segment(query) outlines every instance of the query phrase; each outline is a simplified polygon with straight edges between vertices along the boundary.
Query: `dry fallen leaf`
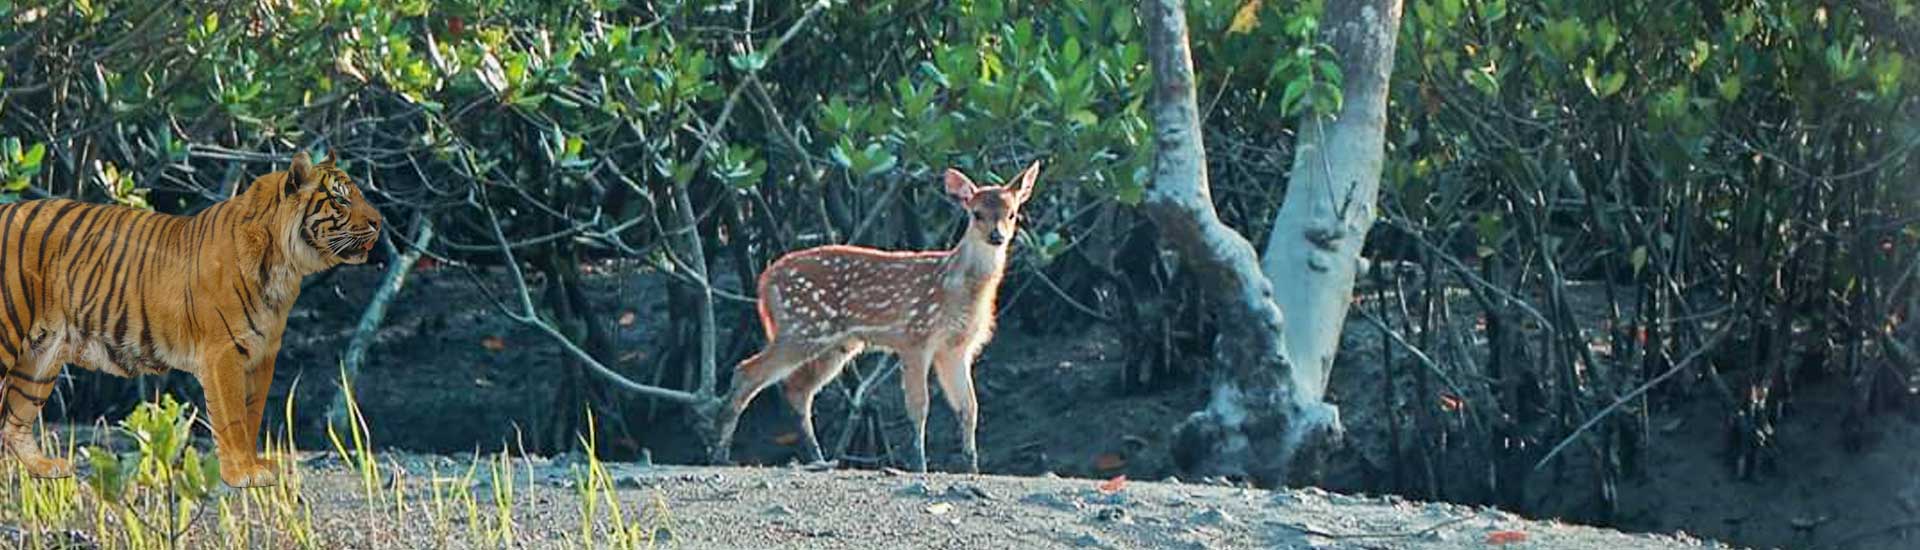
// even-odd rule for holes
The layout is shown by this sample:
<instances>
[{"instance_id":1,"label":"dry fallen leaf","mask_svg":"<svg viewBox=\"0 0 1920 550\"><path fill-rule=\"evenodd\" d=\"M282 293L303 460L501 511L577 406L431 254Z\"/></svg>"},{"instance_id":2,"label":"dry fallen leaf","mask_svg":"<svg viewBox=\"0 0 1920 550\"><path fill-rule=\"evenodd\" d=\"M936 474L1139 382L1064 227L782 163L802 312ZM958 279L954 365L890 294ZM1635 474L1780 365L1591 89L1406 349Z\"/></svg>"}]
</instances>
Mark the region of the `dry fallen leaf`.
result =
<instances>
[{"instance_id":1,"label":"dry fallen leaf","mask_svg":"<svg viewBox=\"0 0 1920 550\"><path fill-rule=\"evenodd\" d=\"M951 504L942 502L930 505L925 509L927 513L934 515L942 515L950 511L953 508Z\"/></svg>"},{"instance_id":2,"label":"dry fallen leaf","mask_svg":"<svg viewBox=\"0 0 1920 550\"><path fill-rule=\"evenodd\" d=\"M503 351L506 347L506 343L502 337L495 335L490 335L483 338L481 342L482 347L491 352L498 352Z\"/></svg>"},{"instance_id":3,"label":"dry fallen leaf","mask_svg":"<svg viewBox=\"0 0 1920 550\"><path fill-rule=\"evenodd\" d=\"M1229 34L1243 34L1251 31L1259 26L1258 12L1263 0L1247 0L1236 12L1228 30Z\"/></svg>"},{"instance_id":4,"label":"dry fallen leaf","mask_svg":"<svg viewBox=\"0 0 1920 550\"><path fill-rule=\"evenodd\" d=\"M1523 531L1511 530L1489 532L1486 538L1486 543L1490 545L1502 546L1519 543L1526 542L1529 536Z\"/></svg>"},{"instance_id":5,"label":"dry fallen leaf","mask_svg":"<svg viewBox=\"0 0 1920 550\"><path fill-rule=\"evenodd\" d=\"M475 384L480 387L491 387L494 385L492 381L484 378L477 378L473 380Z\"/></svg>"},{"instance_id":6,"label":"dry fallen leaf","mask_svg":"<svg viewBox=\"0 0 1920 550\"><path fill-rule=\"evenodd\" d=\"M788 432L776 436L772 441L778 445L785 446L791 446L799 442L800 438L800 434L796 432Z\"/></svg>"},{"instance_id":7,"label":"dry fallen leaf","mask_svg":"<svg viewBox=\"0 0 1920 550\"><path fill-rule=\"evenodd\" d=\"M1439 395L1441 408L1448 412L1458 412L1465 407L1465 401L1461 398L1452 394L1443 392Z\"/></svg>"},{"instance_id":8,"label":"dry fallen leaf","mask_svg":"<svg viewBox=\"0 0 1920 550\"><path fill-rule=\"evenodd\" d=\"M637 316L635 312L629 310L622 313L618 318L617 324L622 327L630 327L634 325L637 319Z\"/></svg>"},{"instance_id":9,"label":"dry fallen leaf","mask_svg":"<svg viewBox=\"0 0 1920 550\"><path fill-rule=\"evenodd\" d=\"M1125 489L1127 482L1127 477L1123 474L1114 477L1100 483L1096 488L1100 493L1110 495L1118 493Z\"/></svg>"},{"instance_id":10,"label":"dry fallen leaf","mask_svg":"<svg viewBox=\"0 0 1920 550\"><path fill-rule=\"evenodd\" d=\"M1094 458L1094 465L1097 470L1104 471L1108 471L1117 470L1123 468L1127 465L1127 460L1123 457L1114 453L1099 453Z\"/></svg>"}]
</instances>

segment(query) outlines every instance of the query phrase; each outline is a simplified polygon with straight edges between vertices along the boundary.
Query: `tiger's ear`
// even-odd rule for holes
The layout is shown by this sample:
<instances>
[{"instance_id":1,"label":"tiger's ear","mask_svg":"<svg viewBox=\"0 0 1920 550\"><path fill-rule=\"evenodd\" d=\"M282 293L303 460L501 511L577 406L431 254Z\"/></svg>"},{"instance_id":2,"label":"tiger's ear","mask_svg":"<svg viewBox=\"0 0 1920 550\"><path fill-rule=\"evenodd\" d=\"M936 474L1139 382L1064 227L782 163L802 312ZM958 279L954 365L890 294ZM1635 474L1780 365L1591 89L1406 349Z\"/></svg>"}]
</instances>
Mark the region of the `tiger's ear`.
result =
<instances>
[{"instance_id":1,"label":"tiger's ear","mask_svg":"<svg viewBox=\"0 0 1920 550\"><path fill-rule=\"evenodd\" d=\"M337 150L329 148L327 156L323 162L319 165L325 167L332 168L336 167L337 154Z\"/></svg>"},{"instance_id":2,"label":"tiger's ear","mask_svg":"<svg viewBox=\"0 0 1920 550\"><path fill-rule=\"evenodd\" d=\"M308 152L302 151L294 156L293 163L287 171L286 181L283 185L283 194L290 196L308 188L318 180Z\"/></svg>"}]
</instances>

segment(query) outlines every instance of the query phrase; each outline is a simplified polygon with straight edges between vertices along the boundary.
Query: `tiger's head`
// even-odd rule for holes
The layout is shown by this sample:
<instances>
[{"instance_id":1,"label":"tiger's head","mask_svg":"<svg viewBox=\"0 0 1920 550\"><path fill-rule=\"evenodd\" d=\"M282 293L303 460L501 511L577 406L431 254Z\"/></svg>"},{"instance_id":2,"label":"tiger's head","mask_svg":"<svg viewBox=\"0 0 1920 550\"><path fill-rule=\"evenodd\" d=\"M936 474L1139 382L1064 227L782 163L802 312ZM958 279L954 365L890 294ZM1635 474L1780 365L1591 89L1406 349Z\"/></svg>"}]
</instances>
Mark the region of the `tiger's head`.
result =
<instances>
[{"instance_id":1,"label":"tiger's head","mask_svg":"<svg viewBox=\"0 0 1920 550\"><path fill-rule=\"evenodd\" d=\"M366 199L348 175L337 167L335 155L331 151L323 162L314 165L306 152L296 155L279 189L282 211L290 214L287 240L295 247L304 247L306 256L328 267L340 264L360 264L366 262L378 239L383 217Z\"/></svg>"}]
</instances>

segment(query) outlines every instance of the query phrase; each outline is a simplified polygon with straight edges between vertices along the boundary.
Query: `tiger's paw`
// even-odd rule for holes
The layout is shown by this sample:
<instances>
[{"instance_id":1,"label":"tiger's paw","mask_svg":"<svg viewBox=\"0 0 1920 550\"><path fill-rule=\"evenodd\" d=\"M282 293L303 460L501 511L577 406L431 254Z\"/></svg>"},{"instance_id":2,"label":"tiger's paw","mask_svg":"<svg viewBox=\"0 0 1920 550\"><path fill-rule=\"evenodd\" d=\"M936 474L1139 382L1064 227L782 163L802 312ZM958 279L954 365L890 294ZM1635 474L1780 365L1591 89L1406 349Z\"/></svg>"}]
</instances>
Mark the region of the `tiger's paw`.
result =
<instances>
[{"instance_id":1,"label":"tiger's paw","mask_svg":"<svg viewBox=\"0 0 1920 550\"><path fill-rule=\"evenodd\" d=\"M20 456L19 459L28 474L37 478L66 478L72 476L74 472L72 465L68 460L46 457Z\"/></svg>"},{"instance_id":2,"label":"tiger's paw","mask_svg":"<svg viewBox=\"0 0 1920 550\"><path fill-rule=\"evenodd\" d=\"M220 474L222 481L231 487L238 488L244 488L270 486L276 483L276 476L272 468L273 464L269 461L257 458L250 457L243 461L221 461Z\"/></svg>"}]
</instances>

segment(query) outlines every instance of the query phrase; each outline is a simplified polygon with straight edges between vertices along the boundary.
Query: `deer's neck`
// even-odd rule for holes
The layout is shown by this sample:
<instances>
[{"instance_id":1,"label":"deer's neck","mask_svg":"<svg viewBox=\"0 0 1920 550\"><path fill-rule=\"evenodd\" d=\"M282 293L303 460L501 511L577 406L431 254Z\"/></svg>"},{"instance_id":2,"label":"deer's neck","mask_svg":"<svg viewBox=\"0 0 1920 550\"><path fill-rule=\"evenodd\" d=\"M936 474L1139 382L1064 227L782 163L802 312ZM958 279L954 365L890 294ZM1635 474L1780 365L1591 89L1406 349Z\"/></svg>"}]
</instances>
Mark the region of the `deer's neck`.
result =
<instances>
[{"instance_id":1,"label":"deer's neck","mask_svg":"<svg viewBox=\"0 0 1920 550\"><path fill-rule=\"evenodd\" d=\"M944 266L944 281L949 288L965 288L971 290L984 286L986 292L990 293L1000 280L1006 263L1007 249L1005 245L993 246L972 238L966 238L951 252Z\"/></svg>"}]
</instances>

